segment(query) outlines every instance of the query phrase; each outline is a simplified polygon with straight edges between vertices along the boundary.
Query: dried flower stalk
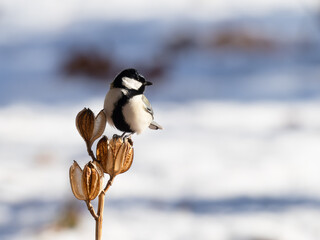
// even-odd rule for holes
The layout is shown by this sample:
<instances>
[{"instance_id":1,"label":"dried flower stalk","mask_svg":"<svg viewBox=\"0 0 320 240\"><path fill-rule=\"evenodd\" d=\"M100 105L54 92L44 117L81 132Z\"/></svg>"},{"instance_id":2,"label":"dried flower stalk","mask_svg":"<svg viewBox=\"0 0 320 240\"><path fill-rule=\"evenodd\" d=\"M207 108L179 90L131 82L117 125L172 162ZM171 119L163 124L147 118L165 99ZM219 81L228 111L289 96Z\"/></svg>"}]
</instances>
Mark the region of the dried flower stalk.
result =
<instances>
[{"instance_id":1,"label":"dried flower stalk","mask_svg":"<svg viewBox=\"0 0 320 240\"><path fill-rule=\"evenodd\" d=\"M105 196L106 193L112 184L114 179L117 175L128 171L132 164L133 158L133 143L131 138L123 138L115 136L110 140L104 135L98 142L95 156L91 148L93 143L103 134L106 124L106 116L102 109L96 117L90 109L85 108L79 112L76 118L76 126L78 131L86 144L88 153L91 157L92 161L88 162L82 170L75 160L69 171L70 182L73 194L77 199L85 201L88 210L95 220L96 222L96 240L101 240L102 236L102 227ZM91 203L98 195L98 208L96 213ZM103 189L103 181L104 173L109 174L110 177L105 187Z\"/></svg>"}]
</instances>

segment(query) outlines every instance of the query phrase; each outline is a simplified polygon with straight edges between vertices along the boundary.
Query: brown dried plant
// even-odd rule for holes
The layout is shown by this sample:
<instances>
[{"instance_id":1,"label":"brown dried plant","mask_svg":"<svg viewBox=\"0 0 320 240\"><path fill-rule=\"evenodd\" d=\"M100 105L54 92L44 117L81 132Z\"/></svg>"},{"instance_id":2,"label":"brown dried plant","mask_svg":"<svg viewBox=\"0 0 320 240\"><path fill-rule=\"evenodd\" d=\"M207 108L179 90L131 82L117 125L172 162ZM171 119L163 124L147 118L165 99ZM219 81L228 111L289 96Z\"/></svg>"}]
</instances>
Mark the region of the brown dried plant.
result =
<instances>
[{"instance_id":1,"label":"brown dried plant","mask_svg":"<svg viewBox=\"0 0 320 240\"><path fill-rule=\"evenodd\" d=\"M102 226L105 196L105 195L117 175L128 171L131 166L133 159L133 143L131 138L122 138L116 135L110 140L104 135L98 142L95 156L91 148L94 141L101 137L105 129L106 123L106 116L102 109L96 117L90 109L85 108L79 112L76 118L76 126L80 134L86 143L87 151L92 160L87 163L82 170L75 160L69 171L70 182L73 194L77 199L85 201L88 209L96 222L96 231L95 240L101 240L102 234ZM98 202L97 213L91 203L98 195ZM103 187L104 172L110 176L106 186Z\"/></svg>"}]
</instances>

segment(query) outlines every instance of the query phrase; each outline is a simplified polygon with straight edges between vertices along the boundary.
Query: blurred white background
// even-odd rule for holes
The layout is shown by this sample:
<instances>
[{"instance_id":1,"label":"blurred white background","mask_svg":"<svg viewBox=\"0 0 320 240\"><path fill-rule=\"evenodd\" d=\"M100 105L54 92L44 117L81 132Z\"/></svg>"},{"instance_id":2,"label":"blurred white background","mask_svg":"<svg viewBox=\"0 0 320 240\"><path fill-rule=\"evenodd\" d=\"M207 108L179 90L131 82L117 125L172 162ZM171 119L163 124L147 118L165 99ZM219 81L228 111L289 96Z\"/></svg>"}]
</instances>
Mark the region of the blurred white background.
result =
<instances>
[{"instance_id":1,"label":"blurred white background","mask_svg":"<svg viewBox=\"0 0 320 240\"><path fill-rule=\"evenodd\" d=\"M94 221L83 203L74 198L69 185L68 171L74 159L82 166L89 160L83 142L75 127L74 120L77 113L87 106L97 114L102 108L105 95L114 76L124 68L134 67L155 85L147 89L146 94L153 106L157 122L164 126L164 131L148 131L133 137L135 149L134 163L128 172L117 177L106 198L103 233L104 239L219 240L318 240L320 236L320 177L319 173L320 137L320 33L320 2L313 0L252 1L248 0L232 1L134 1L68 1L38 0L28 1L0 0L0 163L0 239L8 240L21 239L94 239ZM112 136L116 131L108 126L105 135Z\"/></svg>"}]
</instances>

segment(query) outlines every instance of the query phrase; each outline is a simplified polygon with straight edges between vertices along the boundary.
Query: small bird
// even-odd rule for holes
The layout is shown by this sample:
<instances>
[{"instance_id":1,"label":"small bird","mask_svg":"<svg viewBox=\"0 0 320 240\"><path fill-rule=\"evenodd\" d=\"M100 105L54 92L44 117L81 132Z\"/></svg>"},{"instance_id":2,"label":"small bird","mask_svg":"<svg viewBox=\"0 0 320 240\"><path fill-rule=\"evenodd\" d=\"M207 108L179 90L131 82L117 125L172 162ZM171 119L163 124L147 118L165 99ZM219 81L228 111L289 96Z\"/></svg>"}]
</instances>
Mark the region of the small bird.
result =
<instances>
[{"instance_id":1,"label":"small bird","mask_svg":"<svg viewBox=\"0 0 320 240\"><path fill-rule=\"evenodd\" d=\"M129 68L131 69L126 69L119 73L111 84L110 89L105 97L104 106L104 111L107 117L107 122L112 126L123 132L122 136L123 138L127 132L129 137L131 134L135 133L139 134L148 127L155 130L163 128L159 124L153 121L154 117L154 113L150 103L147 98L143 95L146 86L152 85L152 83L145 80L145 78L138 73L136 69Z\"/></svg>"}]
</instances>

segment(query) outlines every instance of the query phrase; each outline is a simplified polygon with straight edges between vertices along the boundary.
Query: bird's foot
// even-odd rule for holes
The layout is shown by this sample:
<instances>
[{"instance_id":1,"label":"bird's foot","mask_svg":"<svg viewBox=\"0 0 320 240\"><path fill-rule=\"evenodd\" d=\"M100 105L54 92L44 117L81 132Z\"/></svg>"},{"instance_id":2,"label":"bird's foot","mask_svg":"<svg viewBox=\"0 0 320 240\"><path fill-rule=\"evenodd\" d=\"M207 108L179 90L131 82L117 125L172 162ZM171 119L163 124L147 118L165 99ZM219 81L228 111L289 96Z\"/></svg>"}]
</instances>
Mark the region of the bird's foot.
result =
<instances>
[{"instance_id":1,"label":"bird's foot","mask_svg":"<svg viewBox=\"0 0 320 240\"><path fill-rule=\"evenodd\" d=\"M128 133L124 132L120 137L121 137L124 142L126 140L124 139L130 138L133 133Z\"/></svg>"},{"instance_id":2,"label":"bird's foot","mask_svg":"<svg viewBox=\"0 0 320 240\"><path fill-rule=\"evenodd\" d=\"M124 141L129 138L130 138L133 133L129 133L125 132L121 135L114 134L113 137L114 138L121 138L122 140L123 141Z\"/></svg>"},{"instance_id":3,"label":"bird's foot","mask_svg":"<svg viewBox=\"0 0 320 240\"><path fill-rule=\"evenodd\" d=\"M122 138L122 134L121 136L116 134L115 135L114 133L113 138Z\"/></svg>"}]
</instances>

